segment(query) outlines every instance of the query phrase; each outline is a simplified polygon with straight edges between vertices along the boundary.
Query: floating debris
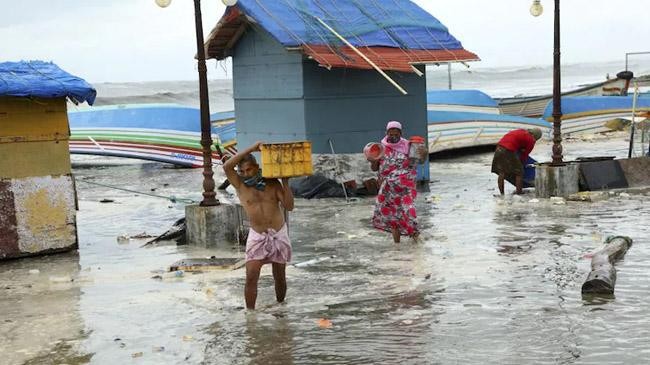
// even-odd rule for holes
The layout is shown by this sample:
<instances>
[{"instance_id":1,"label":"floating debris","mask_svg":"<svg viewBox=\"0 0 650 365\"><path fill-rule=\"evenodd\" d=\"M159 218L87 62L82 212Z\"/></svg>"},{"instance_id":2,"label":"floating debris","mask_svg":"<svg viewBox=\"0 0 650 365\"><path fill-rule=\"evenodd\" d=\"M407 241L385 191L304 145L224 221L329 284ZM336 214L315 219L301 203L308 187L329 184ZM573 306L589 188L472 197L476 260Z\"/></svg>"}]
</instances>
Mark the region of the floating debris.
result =
<instances>
[{"instance_id":1,"label":"floating debris","mask_svg":"<svg viewBox=\"0 0 650 365\"><path fill-rule=\"evenodd\" d=\"M233 257L227 258L220 258L212 257L210 258L204 258L184 259L176 262L171 265L169 271L177 271L179 270L189 272L199 272L221 270L234 270L244 266L245 264L245 260L240 258Z\"/></svg>"},{"instance_id":2,"label":"floating debris","mask_svg":"<svg viewBox=\"0 0 650 365\"><path fill-rule=\"evenodd\" d=\"M322 318L318 320L317 323L320 328L328 329L333 327L333 326L332 322L328 319L324 318Z\"/></svg>"}]
</instances>

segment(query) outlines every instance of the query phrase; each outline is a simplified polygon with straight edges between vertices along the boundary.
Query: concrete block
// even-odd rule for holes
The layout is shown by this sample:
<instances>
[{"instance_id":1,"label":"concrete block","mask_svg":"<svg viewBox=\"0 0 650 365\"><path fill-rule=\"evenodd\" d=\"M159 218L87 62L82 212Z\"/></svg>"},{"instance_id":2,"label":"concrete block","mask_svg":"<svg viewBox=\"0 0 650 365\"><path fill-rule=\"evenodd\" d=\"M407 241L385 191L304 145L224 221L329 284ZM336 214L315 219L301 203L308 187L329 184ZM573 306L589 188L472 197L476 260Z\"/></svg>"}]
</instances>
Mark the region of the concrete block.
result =
<instances>
[{"instance_id":1,"label":"concrete block","mask_svg":"<svg viewBox=\"0 0 650 365\"><path fill-rule=\"evenodd\" d=\"M73 250L78 248L76 226L76 198L73 179L70 174L60 176L51 176L31 177L15 179L0 179L0 259L13 258Z\"/></svg>"},{"instance_id":2,"label":"concrete block","mask_svg":"<svg viewBox=\"0 0 650 365\"><path fill-rule=\"evenodd\" d=\"M618 160L622 170L627 180L629 187L637 187L650 186L650 157L639 157L635 158Z\"/></svg>"},{"instance_id":3,"label":"concrete block","mask_svg":"<svg viewBox=\"0 0 650 365\"><path fill-rule=\"evenodd\" d=\"M189 205L185 207L186 221L187 244L208 248L223 247L229 247L239 242L245 243L244 231L247 231L247 217L241 205L226 204L222 204L217 206L205 207L198 205Z\"/></svg>"},{"instance_id":4,"label":"concrete block","mask_svg":"<svg viewBox=\"0 0 650 365\"><path fill-rule=\"evenodd\" d=\"M562 166L540 165L536 166L535 184L536 196L540 198L559 197L567 198L570 195L579 192L579 171L578 164L567 164Z\"/></svg>"}]
</instances>

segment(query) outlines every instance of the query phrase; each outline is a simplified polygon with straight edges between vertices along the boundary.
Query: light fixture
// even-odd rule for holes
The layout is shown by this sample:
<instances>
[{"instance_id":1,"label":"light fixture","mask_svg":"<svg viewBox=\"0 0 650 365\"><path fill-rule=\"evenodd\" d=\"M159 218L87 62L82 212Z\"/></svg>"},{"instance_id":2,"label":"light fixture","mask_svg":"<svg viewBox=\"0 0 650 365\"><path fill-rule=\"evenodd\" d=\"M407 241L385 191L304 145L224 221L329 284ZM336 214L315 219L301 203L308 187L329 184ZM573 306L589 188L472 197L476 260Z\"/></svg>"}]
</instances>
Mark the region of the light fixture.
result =
<instances>
[{"instance_id":1,"label":"light fixture","mask_svg":"<svg viewBox=\"0 0 650 365\"><path fill-rule=\"evenodd\" d=\"M222 3L227 6L232 6L236 5L237 1L238 0L222 0Z\"/></svg>"},{"instance_id":2,"label":"light fixture","mask_svg":"<svg viewBox=\"0 0 650 365\"><path fill-rule=\"evenodd\" d=\"M171 0L155 0L155 2L159 7L164 8L168 7L171 3Z\"/></svg>"},{"instance_id":3,"label":"light fixture","mask_svg":"<svg viewBox=\"0 0 650 365\"><path fill-rule=\"evenodd\" d=\"M530 12L532 16L536 17L540 16L543 12L543 7L541 4L541 0L533 0L533 3L530 8Z\"/></svg>"}]
</instances>

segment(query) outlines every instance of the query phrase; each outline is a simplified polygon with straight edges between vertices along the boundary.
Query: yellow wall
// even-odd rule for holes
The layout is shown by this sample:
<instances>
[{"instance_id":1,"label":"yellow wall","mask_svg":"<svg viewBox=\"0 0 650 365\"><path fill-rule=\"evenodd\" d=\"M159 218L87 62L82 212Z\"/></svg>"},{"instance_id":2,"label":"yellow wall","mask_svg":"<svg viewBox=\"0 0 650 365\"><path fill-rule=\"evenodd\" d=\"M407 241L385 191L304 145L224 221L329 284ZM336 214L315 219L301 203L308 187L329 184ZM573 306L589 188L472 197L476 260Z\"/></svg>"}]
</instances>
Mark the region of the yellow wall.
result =
<instances>
[{"instance_id":1,"label":"yellow wall","mask_svg":"<svg viewBox=\"0 0 650 365\"><path fill-rule=\"evenodd\" d=\"M71 169L68 145L69 131L65 98L47 99L36 99L0 97L0 178L21 178L34 176L61 175L69 173Z\"/></svg>"}]
</instances>

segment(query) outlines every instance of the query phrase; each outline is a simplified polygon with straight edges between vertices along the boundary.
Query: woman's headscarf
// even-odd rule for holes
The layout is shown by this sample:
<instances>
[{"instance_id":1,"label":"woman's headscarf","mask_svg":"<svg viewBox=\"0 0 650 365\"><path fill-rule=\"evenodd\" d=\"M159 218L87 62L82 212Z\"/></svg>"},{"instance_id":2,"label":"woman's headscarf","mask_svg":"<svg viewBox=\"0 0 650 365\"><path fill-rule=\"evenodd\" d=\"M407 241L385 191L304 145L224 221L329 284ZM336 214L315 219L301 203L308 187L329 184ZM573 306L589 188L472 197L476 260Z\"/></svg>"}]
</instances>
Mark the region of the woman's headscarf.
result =
<instances>
[{"instance_id":1,"label":"woman's headscarf","mask_svg":"<svg viewBox=\"0 0 650 365\"><path fill-rule=\"evenodd\" d=\"M388 136L386 136L382 139L381 143L385 146L389 147L401 153L408 155L409 151L409 141L401 137L397 143L392 143L388 141ZM387 123L386 131L394 128L398 129L402 132L402 126L400 122L396 121L391 121Z\"/></svg>"}]
</instances>

